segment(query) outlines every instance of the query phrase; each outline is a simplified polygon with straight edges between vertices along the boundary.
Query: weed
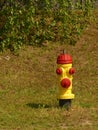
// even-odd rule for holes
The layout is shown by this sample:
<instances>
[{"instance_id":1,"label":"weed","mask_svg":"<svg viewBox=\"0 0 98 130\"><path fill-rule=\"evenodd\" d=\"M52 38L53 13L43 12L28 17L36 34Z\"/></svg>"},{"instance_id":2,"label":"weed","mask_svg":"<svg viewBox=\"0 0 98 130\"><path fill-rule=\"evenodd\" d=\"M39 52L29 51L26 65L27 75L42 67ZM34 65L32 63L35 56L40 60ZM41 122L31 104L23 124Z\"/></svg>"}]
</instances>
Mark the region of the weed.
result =
<instances>
[{"instance_id":1,"label":"weed","mask_svg":"<svg viewBox=\"0 0 98 130\"><path fill-rule=\"evenodd\" d=\"M56 0L52 1L48 0L38 1L40 0L34 1L28 0L28 2L25 2L25 0L19 1L10 0L6 0L6 2L2 1L1 3L5 2L3 3L5 4L1 4L2 6L0 14L3 19L1 19L1 23L0 42L0 51L2 51L8 48L13 51L17 53L17 50L21 48L21 46L26 45L24 44L33 45L37 45L41 46L48 41L60 41L61 43L65 43L65 42L69 44L75 45L82 32L87 26L94 18L95 17L92 17L93 10L92 8L93 0L92 1L86 0L84 4L83 2L83 7L81 8L82 4L78 1L75 3L68 1L63 0L63 1ZM7 17L5 18L2 17Z\"/></svg>"}]
</instances>

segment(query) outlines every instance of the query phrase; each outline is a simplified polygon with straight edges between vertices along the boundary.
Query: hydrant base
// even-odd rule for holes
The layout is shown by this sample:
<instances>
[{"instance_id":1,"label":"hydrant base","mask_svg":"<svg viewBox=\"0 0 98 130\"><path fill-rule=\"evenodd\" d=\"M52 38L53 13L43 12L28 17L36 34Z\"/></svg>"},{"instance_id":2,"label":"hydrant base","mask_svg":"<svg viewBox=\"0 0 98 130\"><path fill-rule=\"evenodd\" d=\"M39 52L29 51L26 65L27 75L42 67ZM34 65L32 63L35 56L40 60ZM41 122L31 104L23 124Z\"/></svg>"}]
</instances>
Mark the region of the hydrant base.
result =
<instances>
[{"instance_id":1,"label":"hydrant base","mask_svg":"<svg viewBox=\"0 0 98 130\"><path fill-rule=\"evenodd\" d=\"M65 108L67 109L65 110L69 110L71 106L71 101L73 100L69 99L60 99L59 101L59 105L62 109L62 107Z\"/></svg>"},{"instance_id":2,"label":"hydrant base","mask_svg":"<svg viewBox=\"0 0 98 130\"><path fill-rule=\"evenodd\" d=\"M64 95L60 95L59 94L58 99L74 99L75 95L73 94L66 94Z\"/></svg>"}]
</instances>

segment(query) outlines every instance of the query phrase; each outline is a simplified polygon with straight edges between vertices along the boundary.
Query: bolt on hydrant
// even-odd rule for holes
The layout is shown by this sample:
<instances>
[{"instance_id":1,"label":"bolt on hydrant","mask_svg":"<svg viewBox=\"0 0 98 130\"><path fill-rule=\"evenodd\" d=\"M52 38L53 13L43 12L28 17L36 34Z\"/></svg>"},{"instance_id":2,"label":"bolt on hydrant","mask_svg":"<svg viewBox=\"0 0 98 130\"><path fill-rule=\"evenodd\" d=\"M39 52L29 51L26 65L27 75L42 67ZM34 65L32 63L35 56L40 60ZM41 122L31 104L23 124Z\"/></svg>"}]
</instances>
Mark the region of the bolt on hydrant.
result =
<instances>
[{"instance_id":1,"label":"bolt on hydrant","mask_svg":"<svg viewBox=\"0 0 98 130\"><path fill-rule=\"evenodd\" d=\"M74 74L75 70L72 66L72 58L69 54L65 54L64 51L63 49L63 53L58 56L57 59L57 67L56 72L58 76L58 94L57 98L59 101L59 105L60 107L64 107L64 105L67 110L71 107L71 102L73 98L74 100L74 94L72 92L72 81L73 77L72 75Z\"/></svg>"}]
</instances>

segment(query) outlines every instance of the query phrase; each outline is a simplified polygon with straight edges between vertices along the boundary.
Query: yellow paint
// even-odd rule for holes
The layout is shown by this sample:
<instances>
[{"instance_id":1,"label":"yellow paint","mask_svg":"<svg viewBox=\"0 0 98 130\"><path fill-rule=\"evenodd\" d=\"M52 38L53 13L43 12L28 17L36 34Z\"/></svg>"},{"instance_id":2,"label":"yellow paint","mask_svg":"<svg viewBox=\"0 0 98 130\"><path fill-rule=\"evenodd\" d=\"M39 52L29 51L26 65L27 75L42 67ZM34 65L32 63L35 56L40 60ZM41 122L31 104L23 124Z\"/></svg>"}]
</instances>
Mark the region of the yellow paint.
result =
<instances>
[{"instance_id":1,"label":"yellow paint","mask_svg":"<svg viewBox=\"0 0 98 130\"><path fill-rule=\"evenodd\" d=\"M59 64L58 63L57 68L61 68L62 70L62 74L58 75L58 80L59 78L58 83L58 88L59 86L58 90L58 94L57 98L60 99L72 99L76 96L72 93L72 81L73 77L72 74L69 73L70 68L72 68L72 64ZM62 78L63 80L64 78L68 78L69 79L71 83L69 87L67 88L63 88L61 85Z\"/></svg>"}]
</instances>

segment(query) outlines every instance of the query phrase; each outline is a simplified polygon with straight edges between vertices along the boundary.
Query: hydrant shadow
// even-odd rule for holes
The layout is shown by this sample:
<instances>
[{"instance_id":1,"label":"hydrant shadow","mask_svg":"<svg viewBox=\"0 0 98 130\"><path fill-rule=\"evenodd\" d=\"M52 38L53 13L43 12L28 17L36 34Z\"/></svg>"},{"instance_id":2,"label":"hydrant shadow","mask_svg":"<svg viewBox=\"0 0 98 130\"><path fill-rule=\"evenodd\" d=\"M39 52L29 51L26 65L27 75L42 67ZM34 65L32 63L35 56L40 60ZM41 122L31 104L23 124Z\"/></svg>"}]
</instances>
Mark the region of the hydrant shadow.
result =
<instances>
[{"instance_id":1,"label":"hydrant shadow","mask_svg":"<svg viewBox=\"0 0 98 130\"><path fill-rule=\"evenodd\" d=\"M38 109L39 108L48 108L52 107L46 104L38 103L27 103L29 104L25 104L29 107Z\"/></svg>"}]
</instances>

